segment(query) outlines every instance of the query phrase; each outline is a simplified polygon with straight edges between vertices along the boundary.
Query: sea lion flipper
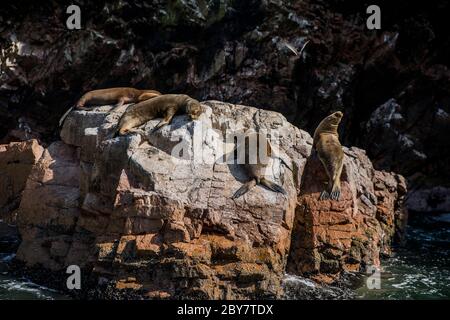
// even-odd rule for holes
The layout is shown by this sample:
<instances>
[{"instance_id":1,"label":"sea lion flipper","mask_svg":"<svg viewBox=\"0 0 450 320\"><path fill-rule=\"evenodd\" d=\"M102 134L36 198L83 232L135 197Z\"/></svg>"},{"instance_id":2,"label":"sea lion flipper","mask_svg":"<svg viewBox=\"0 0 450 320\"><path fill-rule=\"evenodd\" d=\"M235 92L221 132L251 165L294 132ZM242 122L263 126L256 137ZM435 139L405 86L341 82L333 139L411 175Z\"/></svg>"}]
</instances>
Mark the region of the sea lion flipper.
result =
<instances>
[{"instance_id":1,"label":"sea lion flipper","mask_svg":"<svg viewBox=\"0 0 450 320\"><path fill-rule=\"evenodd\" d=\"M330 199L335 200L339 200L340 194L340 190L335 190L337 191L332 191L330 195Z\"/></svg>"},{"instance_id":2,"label":"sea lion flipper","mask_svg":"<svg viewBox=\"0 0 450 320\"><path fill-rule=\"evenodd\" d=\"M144 101L161 95L159 92L159 94L155 92L154 93L152 92L146 92L148 93L144 93L140 95L137 99L138 102Z\"/></svg>"},{"instance_id":3,"label":"sea lion flipper","mask_svg":"<svg viewBox=\"0 0 450 320\"><path fill-rule=\"evenodd\" d=\"M156 132L159 129L168 124L170 124L173 118L177 111L175 107L169 107L166 111L163 120L160 121L155 127L152 131L152 133Z\"/></svg>"},{"instance_id":4,"label":"sea lion flipper","mask_svg":"<svg viewBox=\"0 0 450 320\"><path fill-rule=\"evenodd\" d=\"M110 112L114 112L118 109L124 104L126 99L122 97L123 98L120 98L118 102L113 108Z\"/></svg>"},{"instance_id":5,"label":"sea lion flipper","mask_svg":"<svg viewBox=\"0 0 450 320\"><path fill-rule=\"evenodd\" d=\"M276 192L283 193L281 194L287 195L287 193L284 189L284 188L277 184L271 181L264 178L261 178L260 180L260 184L261 184L273 191Z\"/></svg>"},{"instance_id":6,"label":"sea lion flipper","mask_svg":"<svg viewBox=\"0 0 450 320\"><path fill-rule=\"evenodd\" d=\"M151 133L154 133L155 132L164 126L168 124L169 123L164 120L162 120L152 129Z\"/></svg>"},{"instance_id":7,"label":"sea lion flipper","mask_svg":"<svg viewBox=\"0 0 450 320\"><path fill-rule=\"evenodd\" d=\"M257 180L253 179L252 180L246 183L242 186L233 194L232 199L236 199L248 192L251 189L256 185L256 181Z\"/></svg>"},{"instance_id":8,"label":"sea lion flipper","mask_svg":"<svg viewBox=\"0 0 450 320\"><path fill-rule=\"evenodd\" d=\"M239 188L233 195L231 198L232 199L236 199L243 195L244 194L249 191L249 189L247 185L245 184Z\"/></svg>"},{"instance_id":9,"label":"sea lion flipper","mask_svg":"<svg viewBox=\"0 0 450 320\"><path fill-rule=\"evenodd\" d=\"M327 192L329 191L323 190L320 195L319 200L328 200L330 198L330 194Z\"/></svg>"}]
</instances>

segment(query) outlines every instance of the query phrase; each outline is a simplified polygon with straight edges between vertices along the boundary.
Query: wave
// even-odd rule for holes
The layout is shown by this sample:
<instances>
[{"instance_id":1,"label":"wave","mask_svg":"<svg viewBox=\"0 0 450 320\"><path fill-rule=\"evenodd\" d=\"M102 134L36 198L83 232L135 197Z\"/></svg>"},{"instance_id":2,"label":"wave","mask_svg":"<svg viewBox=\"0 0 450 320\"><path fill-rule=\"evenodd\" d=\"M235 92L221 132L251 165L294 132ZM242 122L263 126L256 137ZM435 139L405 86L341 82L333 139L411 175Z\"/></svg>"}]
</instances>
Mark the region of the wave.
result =
<instances>
[{"instance_id":1,"label":"wave","mask_svg":"<svg viewBox=\"0 0 450 320\"><path fill-rule=\"evenodd\" d=\"M61 297L60 296L57 291L34 283L25 279L14 279L4 275L0 275L0 299L8 299L31 300L53 300Z\"/></svg>"}]
</instances>

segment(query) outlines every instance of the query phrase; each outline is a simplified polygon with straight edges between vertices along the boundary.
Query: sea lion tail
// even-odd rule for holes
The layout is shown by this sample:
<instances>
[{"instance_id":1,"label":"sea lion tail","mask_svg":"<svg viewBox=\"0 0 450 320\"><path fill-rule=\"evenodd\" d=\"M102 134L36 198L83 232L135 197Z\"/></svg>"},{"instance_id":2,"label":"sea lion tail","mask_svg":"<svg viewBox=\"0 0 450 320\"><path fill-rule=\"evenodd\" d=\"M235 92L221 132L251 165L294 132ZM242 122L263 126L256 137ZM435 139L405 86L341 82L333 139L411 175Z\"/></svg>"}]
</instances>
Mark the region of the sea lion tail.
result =
<instances>
[{"instance_id":1,"label":"sea lion tail","mask_svg":"<svg viewBox=\"0 0 450 320\"><path fill-rule=\"evenodd\" d=\"M264 178L261 178L260 181L260 183L268 188L273 191L276 192L282 193L283 195L287 195L287 193L284 189L284 188L277 184Z\"/></svg>"},{"instance_id":2,"label":"sea lion tail","mask_svg":"<svg viewBox=\"0 0 450 320\"><path fill-rule=\"evenodd\" d=\"M252 180L246 183L242 186L233 194L232 199L236 199L248 192L248 191L256 185L256 181L257 180L253 179Z\"/></svg>"},{"instance_id":3,"label":"sea lion tail","mask_svg":"<svg viewBox=\"0 0 450 320\"><path fill-rule=\"evenodd\" d=\"M59 127L63 127L62 126L65 120L69 114L74 108L74 106L70 107L63 115L60 119L59 122Z\"/></svg>"}]
</instances>

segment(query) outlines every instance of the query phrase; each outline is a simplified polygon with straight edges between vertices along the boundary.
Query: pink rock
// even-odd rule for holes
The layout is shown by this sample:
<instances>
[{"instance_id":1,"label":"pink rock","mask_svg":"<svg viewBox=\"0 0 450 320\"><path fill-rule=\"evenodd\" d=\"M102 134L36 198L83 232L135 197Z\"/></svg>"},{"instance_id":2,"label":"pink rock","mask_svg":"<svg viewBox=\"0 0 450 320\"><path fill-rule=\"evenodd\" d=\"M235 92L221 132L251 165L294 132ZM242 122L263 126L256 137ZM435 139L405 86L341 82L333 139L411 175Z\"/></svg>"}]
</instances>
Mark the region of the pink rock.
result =
<instances>
[{"instance_id":1,"label":"pink rock","mask_svg":"<svg viewBox=\"0 0 450 320\"><path fill-rule=\"evenodd\" d=\"M29 176L20 208L19 225L24 239L17 257L29 264L40 264L49 269L63 269L70 263L82 266L100 277L108 277L116 282L116 288L144 290L147 296L192 297L240 299L256 297L274 298L282 295L281 281L286 271L309 276L322 281L336 279L343 270L358 271L369 265L378 265L380 252L389 253L390 244L398 230L397 222L403 218L402 201L407 188L399 175L375 171L363 150L355 148L345 149L345 163L342 178L342 193L340 201L318 201L327 179L320 161L310 156L312 140L309 134L293 126L279 113L215 101L208 101L203 103L207 112L196 122L189 121L186 116L176 116L171 124L153 133L157 120L150 121L138 129L141 133L112 139L120 114L108 114L106 106L92 112L72 112L61 130L63 142L53 143L46 151ZM287 192L286 197L258 185L238 199L231 199L232 194L249 179L241 165L216 162L231 149L219 134L255 128L277 131L280 137L278 156L288 161L292 171L280 164L280 159L271 159L270 178L282 185ZM185 147L183 157L170 151L181 141ZM200 147L202 161L197 161L196 142Z\"/></svg>"}]
</instances>

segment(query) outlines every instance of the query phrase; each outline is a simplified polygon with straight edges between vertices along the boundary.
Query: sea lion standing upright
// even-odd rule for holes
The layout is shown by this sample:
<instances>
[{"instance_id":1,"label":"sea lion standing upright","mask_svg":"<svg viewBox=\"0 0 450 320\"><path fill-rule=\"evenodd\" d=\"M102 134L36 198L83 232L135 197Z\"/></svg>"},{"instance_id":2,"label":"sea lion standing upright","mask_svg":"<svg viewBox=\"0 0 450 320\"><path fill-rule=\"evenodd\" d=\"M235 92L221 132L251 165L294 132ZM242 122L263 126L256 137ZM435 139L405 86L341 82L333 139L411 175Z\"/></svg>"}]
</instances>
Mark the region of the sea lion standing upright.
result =
<instances>
[{"instance_id":1,"label":"sea lion standing upright","mask_svg":"<svg viewBox=\"0 0 450 320\"><path fill-rule=\"evenodd\" d=\"M232 199L238 198L246 193L258 184L262 185L275 192L279 192L285 195L287 194L283 187L269 180L265 177L268 164L269 157L273 157L272 147L267 137L260 133L253 132L245 136L245 137L243 146L238 146L238 148L245 147L245 162L244 166L248 175L251 179L242 186L233 194ZM260 147L263 148L265 143L266 151L266 159L261 158ZM250 158L250 151L257 153L252 156L256 156L255 163L251 163ZM256 150L250 150L250 141L256 141Z\"/></svg>"},{"instance_id":2,"label":"sea lion standing upright","mask_svg":"<svg viewBox=\"0 0 450 320\"><path fill-rule=\"evenodd\" d=\"M198 101L184 94L166 94L147 100L138 103L128 108L125 112L120 120L118 128L118 134L123 135L130 131L133 128L142 125L148 121L160 117L164 117L154 129L154 131L170 123L173 117L177 113L184 113L189 115L192 120L196 120L204 112L203 108Z\"/></svg>"},{"instance_id":3,"label":"sea lion standing upright","mask_svg":"<svg viewBox=\"0 0 450 320\"><path fill-rule=\"evenodd\" d=\"M329 179L328 186L329 190L323 190L320 196L320 200L330 199L335 200L339 200L341 189L340 184L340 180L343 164L343 159L344 155L337 130L343 116L342 112L338 111L328 116L322 120L314 132L313 147L317 152L317 154L324 167Z\"/></svg>"},{"instance_id":4,"label":"sea lion standing upright","mask_svg":"<svg viewBox=\"0 0 450 320\"><path fill-rule=\"evenodd\" d=\"M114 111L126 103L135 103L156 97L161 95L160 91L152 90L141 90L129 87L119 87L117 88L112 88L95 90L85 93L77 102L74 107L72 107L59 119L59 126L61 126L69 113L75 108L81 110L90 110L84 106L86 105L100 105L117 104L110 112Z\"/></svg>"}]
</instances>

